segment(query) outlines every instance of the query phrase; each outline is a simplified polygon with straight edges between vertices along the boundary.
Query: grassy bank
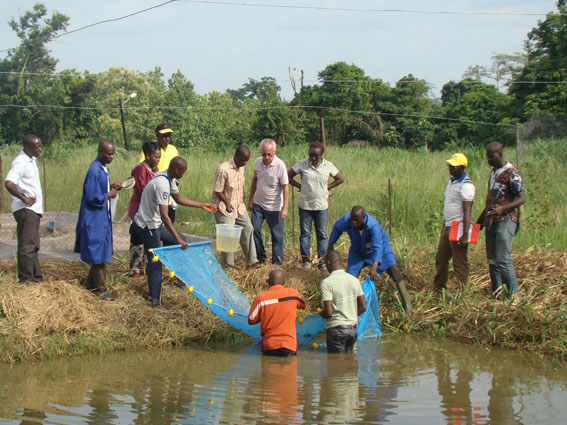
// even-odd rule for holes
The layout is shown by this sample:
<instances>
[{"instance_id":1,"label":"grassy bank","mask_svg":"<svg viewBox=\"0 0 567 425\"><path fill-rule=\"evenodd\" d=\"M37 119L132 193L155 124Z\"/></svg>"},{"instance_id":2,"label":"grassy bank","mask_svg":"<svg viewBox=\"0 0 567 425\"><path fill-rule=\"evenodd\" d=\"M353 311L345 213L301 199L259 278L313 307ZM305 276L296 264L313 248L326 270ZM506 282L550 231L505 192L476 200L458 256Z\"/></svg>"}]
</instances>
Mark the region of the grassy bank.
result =
<instances>
[{"instance_id":1,"label":"grassy bank","mask_svg":"<svg viewBox=\"0 0 567 425\"><path fill-rule=\"evenodd\" d=\"M132 350L206 343L215 340L248 341L247 337L231 328L211 313L184 289L169 282L165 283L163 293L165 309L155 310L144 300L147 290L145 278L127 278L127 262L117 257L110 268L109 288L117 299L113 302L102 302L79 286L78 280L87 274L87 266L77 263L43 262L47 283L30 286L16 284L16 264L3 262L0 280L0 362L90 354L120 350ZM558 251L530 249L514 256L521 287L521 296L514 302L495 300L489 297L489 278L481 250L475 249L471 252L471 288L463 292L453 286L442 296L435 295L430 288L433 269L433 259L427 250L414 250L401 264L415 311L411 318L404 317L396 292L385 276L381 277L378 286L380 297L383 333L400 332L441 336L491 348L517 349L552 357L561 361L567 360L567 253ZM287 285L296 288L309 301L305 315L312 314L320 304L319 284L324 275L318 270L305 271L298 267L298 257L289 251L284 268ZM236 269L228 270L229 277L249 299L265 289L265 280L272 266L267 265L252 272Z\"/></svg>"}]
</instances>

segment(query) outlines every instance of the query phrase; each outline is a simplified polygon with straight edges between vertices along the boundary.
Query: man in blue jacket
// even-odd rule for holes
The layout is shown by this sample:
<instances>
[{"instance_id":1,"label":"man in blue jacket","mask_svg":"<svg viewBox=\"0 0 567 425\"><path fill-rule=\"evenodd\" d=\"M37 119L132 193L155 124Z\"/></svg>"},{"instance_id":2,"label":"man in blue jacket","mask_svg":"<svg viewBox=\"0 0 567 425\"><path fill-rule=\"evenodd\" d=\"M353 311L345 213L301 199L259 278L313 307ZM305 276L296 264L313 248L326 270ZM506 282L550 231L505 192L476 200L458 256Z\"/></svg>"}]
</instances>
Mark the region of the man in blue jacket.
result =
<instances>
[{"instance_id":1,"label":"man in blue jacket","mask_svg":"<svg viewBox=\"0 0 567 425\"><path fill-rule=\"evenodd\" d=\"M346 272L357 277L364 265L370 266L370 277L374 280L385 271L386 271L395 283L401 298L402 304L407 314L411 314L412 310L403 280L403 276L397 265L387 234L382 228L376 218L366 213L362 206L354 206L351 211L337 220L333 226L329 241L329 251L333 250L333 247L343 232L347 232L351 241Z\"/></svg>"},{"instance_id":2,"label":"man in blue jacket","mask_svg":"<svg viewBox=\"0 0 567 425\"><path fill-rule=\"evenodd\" d=\"M113 299L106 289L106 263L112 261L112 226L110 210L110 199L115 198L121 188L120 184L110 184L107 165L114 159L115 151L114 144L108 140L104 139L99 142L97 158L91 163L85 177L79 214L76 230L76 239L74 251L81 254L81 260L92 265L85 283L84 287L97 295L103 300L109 300Z\"/></svg>"}]
</instances>

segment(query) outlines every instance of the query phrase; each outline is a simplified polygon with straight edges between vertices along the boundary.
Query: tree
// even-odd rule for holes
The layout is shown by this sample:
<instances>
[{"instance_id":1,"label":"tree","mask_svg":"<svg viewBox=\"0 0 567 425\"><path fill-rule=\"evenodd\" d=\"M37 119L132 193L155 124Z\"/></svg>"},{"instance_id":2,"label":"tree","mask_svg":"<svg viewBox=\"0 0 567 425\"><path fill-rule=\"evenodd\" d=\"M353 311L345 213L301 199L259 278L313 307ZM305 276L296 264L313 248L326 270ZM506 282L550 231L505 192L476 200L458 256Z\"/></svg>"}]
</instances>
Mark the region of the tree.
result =
<instances>
[{"instance_id":1,"label":"tree","mask_svg":"<svg viewBox=\"0 0 567 425\"><path fill-rule=\"evenodd\" d=\"M51 41L56 38L58 33L65 30L68 24L69 18L55 11L50 18L46 18L47 9L42 3L34 4L33 11L27 12L17 20L13 19L8 23L21 40L19 46L8 51L7 57L0 62L0 70L7 73L0 78L1 103L18 105L12 108L4 108L0 114L2 137L5 141L19 141L23 133L36 132L40 135L44 143L48 143L55 138L60 136L62 131L62 124L60 116L54 109L42 109L28 105L50 103L57 86L50 75L55 69L58 60L51 57L47 45Z\"/></svg>"},{"instance_id":2,"label":"tree","mask_svg":"<svg viewBox=\"0 0 567 425\"><path fill-rule=\"evenodd\" d=\"M540 21L537 26L528 33L528 38L526 42L527 58L527 63L523 69L515 75L510 90L510 95L515 99L518 116L523 120L527 119L537 111L542 111L554 113L564 113L567 109L567 0L557 0L558 13L549 13L544 21Z\"/></svg>"},{"instance_id":3,"label":"tree","mask_svg":"<svg viewBox=\"0 0 567 425\"><path fill-rule=\"evenodd\" d=\"M483 81L483 79L494 80L495 83L498 90L502 89L502 82L508 80L526 64L526 55L521 53L516 53L511 55L507 54L494 54L492 57L492 65L489 67L478 65L470 66L463 75L463 79L471 79L477 81Z\"/></svg>"},{"instance_id":4,"label":"tree","mask_svg":"<svg viewBox=\"0 0 567 425\"><path fill-rule=\"evenodd\" d=\"M243 103L247 100L257 100L264 102L268 99L278 95L281 89L281 87L276 83L276 79L272 77L262 77L259 81L254 79L249 78L249 82L244 84L240 89L232 90L228 88L227 92L235 102Z\"/></svg>"}]
</instances>

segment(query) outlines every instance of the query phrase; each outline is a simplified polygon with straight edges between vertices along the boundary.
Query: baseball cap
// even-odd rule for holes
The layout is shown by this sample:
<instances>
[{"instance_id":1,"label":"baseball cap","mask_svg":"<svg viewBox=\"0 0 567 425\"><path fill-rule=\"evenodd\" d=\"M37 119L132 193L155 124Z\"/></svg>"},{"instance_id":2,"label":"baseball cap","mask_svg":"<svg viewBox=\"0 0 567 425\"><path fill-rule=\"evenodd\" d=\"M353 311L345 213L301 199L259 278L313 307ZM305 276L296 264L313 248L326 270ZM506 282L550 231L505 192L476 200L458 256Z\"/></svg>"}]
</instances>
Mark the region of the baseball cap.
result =
<instances>
[{"instance_id":1,"label":"baseball cap","mask_svg":"<svg viewBox=\"0 0 567 425\"><path fill-rule=\"evenodd\" d=\"M173 133L173 131L169 126L169 125L165 123L160 123L162 124L158 124L156 128L156 133L164 134L169 133Z\"/></svg>"},{"instance_id":2,"label":"baseball cap","mask_svg":"<svg viewBox=\"0 0 567 425\"><path fill-rule=\"evenodd\" d=\"M458 166L462 166L466 167L468 165L468 161L466 156L464 154L460 153L455 153L457 154L452 155L450 159L446 160L447 163L451 165L456 167Z\"/></svg>"}]
</instances>

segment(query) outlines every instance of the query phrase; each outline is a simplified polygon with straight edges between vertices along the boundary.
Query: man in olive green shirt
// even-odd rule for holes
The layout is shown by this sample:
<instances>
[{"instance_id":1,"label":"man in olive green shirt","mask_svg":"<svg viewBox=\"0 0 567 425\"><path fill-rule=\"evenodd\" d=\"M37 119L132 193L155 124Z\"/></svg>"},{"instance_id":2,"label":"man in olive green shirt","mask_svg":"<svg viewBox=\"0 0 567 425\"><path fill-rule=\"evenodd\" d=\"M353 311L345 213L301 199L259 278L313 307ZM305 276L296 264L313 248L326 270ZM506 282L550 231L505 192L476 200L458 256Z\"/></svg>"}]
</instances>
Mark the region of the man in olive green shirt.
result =
<instances>
[{"instance_id":1,"label":"man in olive green shirt","mask_svg":"<svg viewBox=\"0 0 567 425\"><path fill-rule=\"evenodd\" d=\"M327 320L327 329L326 333L327 351L331 353L342 353L352 350L357 337L357 330L358 316L366 311L366 304L361 285L357 278L347 273L343 269L339 252L333 250L328 252L325 258L326 266L330 274L321 284L323 307L320 315Z\"/></svg>"}]
</instances>

